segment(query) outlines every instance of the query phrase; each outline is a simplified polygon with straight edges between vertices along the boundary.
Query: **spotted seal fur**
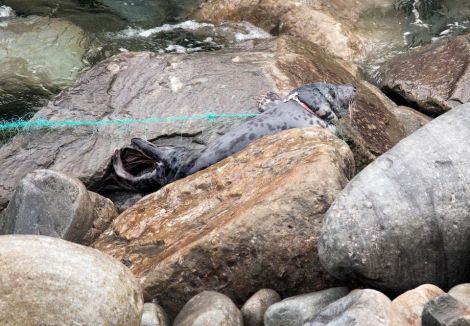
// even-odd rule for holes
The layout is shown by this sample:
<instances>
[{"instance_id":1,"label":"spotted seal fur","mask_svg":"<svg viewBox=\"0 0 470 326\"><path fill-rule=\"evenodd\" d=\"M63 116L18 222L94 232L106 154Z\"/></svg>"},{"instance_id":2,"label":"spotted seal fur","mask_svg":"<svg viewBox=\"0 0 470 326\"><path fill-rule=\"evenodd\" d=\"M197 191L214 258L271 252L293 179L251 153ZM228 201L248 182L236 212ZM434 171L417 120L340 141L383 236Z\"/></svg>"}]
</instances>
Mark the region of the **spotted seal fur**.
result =
<instances>
[{"instance_id":1,"label":"spotted seal fur","mask_svg":"<svg viewBox=\"0 0 470 326\"><path fill-rule=\"evenodd\" d=\"M148 191L157 189L173 181L194 173L222 160L227 157L243 149L250 143L264 136L288 129L295 128L301 128L315 125L335 131L335 125L339 119L348 114L356 95L356 88L351 85L338 85L323 83L313 83L297 88L290 92L286 98L281 98L278 94L270 92L260 98L258 104L260 114L226 133L210 144L200 153L178 147L156 146L146 140L135 138L131 140L131 146L116 151L113 160L114 171L127 190Z\"/></svg>"}]
</instances>

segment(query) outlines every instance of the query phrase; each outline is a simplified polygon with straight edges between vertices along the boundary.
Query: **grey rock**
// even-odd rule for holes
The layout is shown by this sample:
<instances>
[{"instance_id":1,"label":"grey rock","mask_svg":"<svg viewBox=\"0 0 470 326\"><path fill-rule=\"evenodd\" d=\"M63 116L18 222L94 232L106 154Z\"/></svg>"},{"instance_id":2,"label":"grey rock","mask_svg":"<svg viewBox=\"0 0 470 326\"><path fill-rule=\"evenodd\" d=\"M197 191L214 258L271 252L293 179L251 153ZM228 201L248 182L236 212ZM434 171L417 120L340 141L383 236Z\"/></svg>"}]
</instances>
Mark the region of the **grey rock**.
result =
<instances>
[{"instance_id":1,"label":"grey rock","mask_svg":"<svg viewBox=\"0 0 470 326\"><path fill-rule=\"evenodd\" d=\"M396 313L389 299L383 294L377 291L367 289L365 290L354 290L348 295L329 305L310 320L304 322L303 326L321 326L325 325L332 326L359 325L364 326L377 326L406 325L405 321Z\"/></svg>"},{"instance_id":2,"label":"grey rock","mask_svg":"<svg viewBox=\"0 0 470 326\"><path fill-rule=\"evenodd\" d=\"M45 235L75 242L80 242L92 225L94 217L94 206L84 185L77 179L62 173L50 170L38 170L29 174L21 180L5 212L3 226L0 230L0 234L26 234Z\"/></svg>"},{"instance_id":3,"label":"grey rock","mask_svg":"<svg viewBox=\"0 0 470 326\"><path fill-rule=\"evenodd\" d=\"M468 279L470 246L469 206L470 192L468 185L470 170L466 168L470 163L470 104L464 104L437 118L405 139L366 168L351 181L337 198L325 215L319 245L319 253L322 264L331 273L340 279L360 281L378 288L396 292L402 292L425 283L433 284L444 289Z\"/></svg>"},{"instance_id":4,"label":"grey rock","mask_svg":"<svg viewBox=\"0 0 470 326\"><path fill-rule=\"evenodd\" d=\"M463 283L465 284L460 284L456 286L455 286L448 291L449 296L450 295L465 305L469 306L470 308L470 283Z\"/></svg>"},{"instance_id":5,"label":"grey rock","mask_svg":"<svg viewBox=\"0 0 470 326\"><path fill-rule=\"evenodd\" d=\"M81 243L85 245L90 245L93 241L97 239L100 234L105 231L113 220L118 216L118 212L115 206L111 200L100 195L96 193L89 191L89 195L92 203L94 214L94 218L93 223L91 227L87 232L84 237Z\"/></svg>"},{"instance_id":6,"label":"grey rock","mask_svg":"<svg viewBox=\"0 0 470 326\"><path fill-rule=\"evenodd\" d=\"M448 294L444 294L429 301L424 307L422 317L422 326L465 326L470 325L470 308Z\"/></svg>"},{"instance_id":7,"label":"grey rock","mask_svg":"<svg viewBox=\"0 0 470 326\"><path fill-rule=\"evenodd\" d=\"M266 311L271 305L280 301L281 299L280 295L275 291L271 289L261 289L251 296L243 306L241 309L241 314L242 312L244 322L244 326L264 326L264 315Z\"/></svg>"},{"instance_id":8,"label":"grey rock","mask_svg":"<svg viewBox=\"0 0 470 326\"><path fill-rule=\"evenodd\" d=\"M397 119L402 125L404 129L407 136L411 135L411 134L431 121L433 119L423 114L418 111L408 107L403 106L393 107L392 111Z\"/></svg>"},{"instance_id":9,"label":"grey rock","mask_svg":"<svg viewBox=\"0 0 470 326\"><path fill-rule=\"evenodd\" d=\"M470 73L468 67L468 53L470 49L470 34L463 36L444 39L397 56L385 63L380 69L377 79L381 88L386 92L415 105L423 112L435 116L446 112L459 105L470 101Z\"/></svg>"},{"instance_id":10,"label":"grey rock","mask_svg":"<svg viewBox=\"0 0 470 326\"><path fill-rule=\"evenodd\" d=\"M142 313L143 299L141 287L130 271L125 266L108 256L96 250L59 239L42 236L20 235L0 236L0 308L0 325L139 325Z\"/></svg>"},{"instance_id":11,"label":"grey rock","mask_svg":"<svg viewBox=\"0 0 470 326\"><path fill-rule=\"evenodd\" d=\"M264 322L266 326L301 326L313 318L325 307L348 294L348 289L344 287L339 287L293 297L285 299L280 302L270 306L266 312L264 318Z\"/></svg>"},{"instance_id":12,"label":"grey rock","mask_svg":"<svg viewBox=\"0 0 470 326\"><path fill-rule=\"evenodd\" d=\"M143 313L141 322L139 326L169 326L170 324L167 316L165 312L162 307L155 303L145 303L143 309Z\"/></svg>"},{"instance_id":13,"label":"grey rock","mask_svg":"<svg viewBox=\"0 0 470 326\"><path fill-rule=\"evenodd\" d=\"M209 325L232 326L243 326L243 318L241 313L232 301L226 296L220 293L212 291L204 291L190 299L177 316L172 326L205 326Z\"/></svg>"},{"instance_id":14,"label":"grey rock","mask_svg":"<svg viewBox=\"0 0 470 326\"><path fill-rule=\"evenodd\" d=\"M34 107L39 107L44 104L43 97L49 97L56 93L62 88L71 84L77 77L84 65L82 59L87 49L88 39L79 27L67 21L55 18L31 16L26 18L18 17L2 22L0 29L0 117L7 118L14 116L22 116Z\"/></svg>"}]
</instances>

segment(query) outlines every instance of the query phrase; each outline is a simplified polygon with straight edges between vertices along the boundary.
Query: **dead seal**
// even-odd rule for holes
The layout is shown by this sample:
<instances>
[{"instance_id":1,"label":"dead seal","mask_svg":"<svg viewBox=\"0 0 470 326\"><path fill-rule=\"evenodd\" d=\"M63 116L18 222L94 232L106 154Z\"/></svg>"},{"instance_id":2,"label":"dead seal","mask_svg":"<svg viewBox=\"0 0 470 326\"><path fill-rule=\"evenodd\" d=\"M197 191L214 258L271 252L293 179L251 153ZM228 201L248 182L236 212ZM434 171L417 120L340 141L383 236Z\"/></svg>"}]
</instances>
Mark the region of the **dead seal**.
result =
<instances>
[{"instance_id":1,"label":"dead seal","mask_svg":"<svg viewBox=\"0 0 470 326\"><path fill-rule=\"evenodd\" d=\"M337 85L325 83L314 83L304 85L291 91L285 99L281 98L278 94L270 92L260 98L258 104L260 114L226 133L210 144L202 152L196 153L181 147L156 146L145 140L138 138L132 138L130 146L116 151L113 160L114 172L125 189L143 192L155 190L169 183L206 168L241 150L257 139L286 129L318 126L336 131L335 125L339 119L349 114L350 108L356 97L356 88L351 85Z\"/></svg>"}]
</instances>

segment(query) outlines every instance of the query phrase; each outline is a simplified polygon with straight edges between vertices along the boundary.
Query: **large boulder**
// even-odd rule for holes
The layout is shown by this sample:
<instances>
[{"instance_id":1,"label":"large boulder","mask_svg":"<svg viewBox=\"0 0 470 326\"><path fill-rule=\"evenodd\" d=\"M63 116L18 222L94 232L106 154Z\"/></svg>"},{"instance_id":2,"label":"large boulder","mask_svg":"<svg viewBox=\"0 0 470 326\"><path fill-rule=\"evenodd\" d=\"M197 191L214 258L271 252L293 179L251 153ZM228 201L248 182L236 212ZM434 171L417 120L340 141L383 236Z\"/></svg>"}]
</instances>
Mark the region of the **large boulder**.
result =
<instances>
[{"instance_id":1,"label":"large boulder","mask_svg":"<svg viewBox=\"0 0 470 326\"><path fill-rule=\"evenodd\" d=\"M352 180L326 213L319 245L319 253L323 266L339 279L359 281L387 291L402 292L425 283L435 284L445 290L452 286L469 279L470 229L468 203L470 199L470 190L468 182L470 178L470 142L470 103L456 108L434 120L405 139L366 168Z\"/></svg>"},{"instance_id":2,"label":"large boulder","mask_svg":"<svg viewBox=\"0 0 470 326\"><path fill-rule=\"evenodd\" d=\"M448 111L454 107L470 101L470 71L469 67L470 35L441 40L434 43L395 57L381 67L377 78L377 82L383 90L392 96L413 105L423 112L435 116Z\"/></svg>"},{"instance_id":3,"label":"large boulder","mask_svg":"<svg viewBox=\"0 0 470 326\"><path fill-rule=\"evenodd\" d=\"M58 239L41 236L17 235L0 236L0 293L0 324L7 325L139 325L141 317L143 304L142 291L137 281L125 266L96 250Z\"/></svg>"},{"instance_id":4,"label":"large boulder","mask_svg":"<svg viewBox=\"0 0 470 326\"><path fill-rule=\"evenodd\" d=\"M94 244L96 248L124 262L140 279L147 298L156 298L170 315L175 314L190 297L204 290L215 289L226 294L238 304L245 302L252 293L261 287L269 287L285 295L314 291L330 287L337 282L324 272L315 253L323 215L337 194L341 190L353 173L354 167L352 154L346 144L324 129L308 128L289 130L257 140L242 151L198 173L177 181L146 197L120 215L108 230L103 233Z\"/></svg>"},{"instance_id":5,"label":"large boulder","mask_svg":"<svg viewBox=\"0 0 470 326\"><path fill-rule=\"evenodd\" d=\"M351 83L357 86L359 95L353 114L353 123L347 123L343 129L350 132L347 136L359 163L363 166L391 147L403 137L403 130L389 109L391 104L352 75L336 61L312 43L289 37L274 39L251 44L251 49L230 49L209 53L195 53L191 55L157 55L149 52L123 54L104 61L82 75L75 85L64 91L35 115L34 119L47 119L53 121L133 120L172 117L202 116L210 112L218 114L231 113L257 113L255 97L269 90L279 91L285 94L297 86L310 82L325 81L336 83ZM203 149L207 143L242 122L243 118L209 120L205 119L175 120L160 123L111 124L91 126L78 126L43 129L31 129L16 136L12 141L0 148L0 209L6 206L16 185L23 176L36 169L45 167L69 173L81 179L90 190L100 190L104 184L114 149L126 146L132 137L151 139L158 145L170 145L183 146L193 149Z\"/></svg>"},{"instance_id":6,"label":"large boulder","mask_svg":"<svg viewBox=\"0 0 470 326\"><path fill-rule=\"evenodd\" d=\"M20 181L11 200L0 221L0 234L32 234L56 237L75 242L81 242L86 234L92 226L95 217L94 204L85 186L78 180L65 174L49 170L38 170L29 174Z\"/></svg>"},{"instance_id":7,"label":"large boulder","mask_svg":"<svg viewBox=\"0 0 470 326\"><path fill-rule=\"evenodd\" d=\"M56 93L62 88L71 84L77 77L84 66L82 59L87 49L88 39L79 27L67 21L55 18L31 16L26 18L18 17L10 19L0 24L0 118L10 118L14 116L22 116L33 108L44 105L44 98Z\"/></svg>"}]
</instances>

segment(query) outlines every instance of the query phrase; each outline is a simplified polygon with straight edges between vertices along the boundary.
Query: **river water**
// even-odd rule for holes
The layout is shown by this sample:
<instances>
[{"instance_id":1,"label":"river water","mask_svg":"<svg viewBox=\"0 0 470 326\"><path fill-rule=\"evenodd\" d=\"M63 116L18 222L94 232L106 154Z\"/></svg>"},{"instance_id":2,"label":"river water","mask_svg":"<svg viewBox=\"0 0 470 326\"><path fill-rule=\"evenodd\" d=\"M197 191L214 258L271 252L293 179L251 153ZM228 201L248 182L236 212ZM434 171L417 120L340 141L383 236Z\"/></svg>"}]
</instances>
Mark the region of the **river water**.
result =
<instances>
[{"instance_id":1,"label":"river water","mask_svg":"<svg viewBox=\"0 0 470 326\"><path fill-rule=\"evenodd\" d=\"M108 57L124 51L182 52L211 51L227 46L227 42L240 41L251 38L267 37L266 33L246 24L234 24L221 27L187 20L188 15L200 4L200 0L0 0L0 119L27 118L60 90L74 82L82 71ZM363 14L357 25L358 33L370 41L369 55L362 64L371 72L385 59L408 48L431 42L439 38L468 32L470 25L470 0L396 0L396 6L380 7Z\"/></svg>"}]
</instances>

